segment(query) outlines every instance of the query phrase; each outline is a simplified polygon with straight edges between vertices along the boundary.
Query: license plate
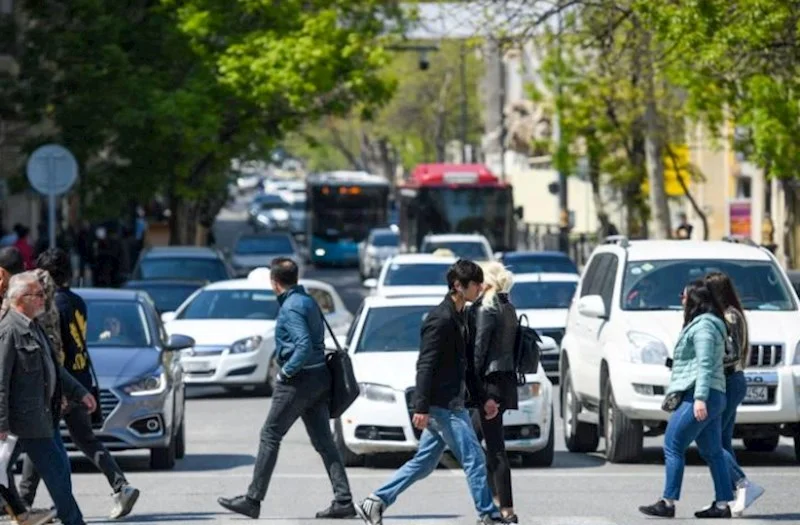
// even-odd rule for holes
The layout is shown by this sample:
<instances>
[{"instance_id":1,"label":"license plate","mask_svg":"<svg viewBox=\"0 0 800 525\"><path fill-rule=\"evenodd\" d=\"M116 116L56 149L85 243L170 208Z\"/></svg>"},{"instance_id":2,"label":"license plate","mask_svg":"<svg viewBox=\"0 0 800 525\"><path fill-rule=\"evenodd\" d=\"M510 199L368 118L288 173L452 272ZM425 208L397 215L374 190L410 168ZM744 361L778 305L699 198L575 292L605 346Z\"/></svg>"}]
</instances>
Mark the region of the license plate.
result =
<instances>
[{"instance_id":1,"label":"license plate","mask_svg":"<svg viewBox=\"0 0 800 525\"><path fill-rule=\"evenodd\" d=\"M750 386L747 388L747 392L743 402L749 404L761 404L768 403L769 399L768 394L768 387L764 386Z\"/></svg>"},{"instance_id":2,"label":"license plate","mask_svg":"<svg viewBox=\"0 0 800 525\"><path fill-rule=\"evenodd\" d=\"M182 364L185 371L190 372L205 372L210 369L208 361L191 361L187 362L183 362Z\"/></svg>"}]
</instances>

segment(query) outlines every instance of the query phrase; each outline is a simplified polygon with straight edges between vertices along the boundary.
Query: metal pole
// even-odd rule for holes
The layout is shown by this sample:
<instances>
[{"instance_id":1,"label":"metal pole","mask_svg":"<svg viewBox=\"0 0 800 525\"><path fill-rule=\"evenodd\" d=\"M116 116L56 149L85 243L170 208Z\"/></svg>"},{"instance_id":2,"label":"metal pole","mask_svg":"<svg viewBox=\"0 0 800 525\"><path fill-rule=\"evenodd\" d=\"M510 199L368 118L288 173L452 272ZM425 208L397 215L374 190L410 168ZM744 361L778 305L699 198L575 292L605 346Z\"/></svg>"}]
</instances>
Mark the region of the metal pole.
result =
<instances>
[{"instance_id":1,"label":"metal pole","mask_svg":"<svg viewBox=\"0 0 800 525\"><path fill-rule=\"evenodd\" d=\"M468 104L467 83L466 60L466 45L462 39L460 49L460 65L461 111L461 128L460 132L461 136L462 162L467 162L467 150L468 128Z\"/></svg>"},{"instance_id":2,"label":"metal pole","mask_svg":"<svg viewBox=\"0 0 800 525\"><path fill-rule=\"evenodd\" d=\"M49 241L49 248L56 248L56 196L51 193L48 197L48 219Z\"/></svg>"},{"instance_id":3,"label":"metal pole","mask_svg":"<svg viewBox=\"0 0 800 525\"><path fill-rule=\"evenodd\" d=\"M506 100L506 72L504 60L503 43L501 40L498 44L500 80L500 120L501 124L500 137L501 161L501 178L504 183L506 180L506 165L505 161L506 147L506 137L507 133L506 126L505 110Z\"/></svg>"},{"instance_id":4,"label":"metal pole","mask_svg":"<svg viewBox=\"0 0 800 525\"><path fill-rule=\"evenodd\" d=\"M568 188L567 174L564 170L562 165L558 165L559 201L560 251L568 253L569 249L568 242L570 228L569 223ZM556 94L555 115L555 133L557 151L560 158L563 147L562 139L562 135L560 127L562 87L561 74L562 76L562 58L561 35L563 28L563 21L560 8L557 15L558 26L557 33L557 67L555 81Z\"/></svg>"}]
</instances>

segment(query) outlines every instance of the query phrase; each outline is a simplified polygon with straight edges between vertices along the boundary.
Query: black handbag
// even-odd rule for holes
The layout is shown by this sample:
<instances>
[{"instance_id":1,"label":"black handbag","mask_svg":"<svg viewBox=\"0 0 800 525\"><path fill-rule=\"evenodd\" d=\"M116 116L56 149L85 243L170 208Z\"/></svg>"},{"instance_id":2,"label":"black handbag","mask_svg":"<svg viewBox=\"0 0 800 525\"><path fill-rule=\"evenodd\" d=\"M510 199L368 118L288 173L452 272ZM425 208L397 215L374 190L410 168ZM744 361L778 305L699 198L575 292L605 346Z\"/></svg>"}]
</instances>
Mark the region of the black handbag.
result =
<instances>
[{"instance_id":1,"label":"black handbag","mask_svg":"<svg viewBox=\"0 0 800 525\"><path fill-rule=\"evenodd\" d=\"M517 378L517 383L521 386L526 384L525 374L534 374L538 372L541 354L540 343L542 342L537 332L532 328L530 328L528 319L526 314L519 315L515 345L515 359Z\"/></svg>"},{"instance_id":2,"label":"black handbag","mask_svg":"<svg viewBox=\"0 0 800 525\"><path fill-rule=\"evenodd\" d=\"M662 410L669 412L674 412L680 405L682 401L684 396L684 392L673 392L667 395L666 395L662 404Z\"/></svg>"},{"instance_id":3,"label":"black handbag","mask_svg":"<svg viewBox=\"0 0 800 525\"><path fill-rule=\"evenodd\" d=\"M326 364L329 370L331 378L331 389L329 403L330 418L337 419L349 408L359 395L360 389L354 373L352 362L350 356L340 345L333 331L320 308L321 316L326 327L334 342L335 348L326 352Z\"/></svg>"}]
</instances>

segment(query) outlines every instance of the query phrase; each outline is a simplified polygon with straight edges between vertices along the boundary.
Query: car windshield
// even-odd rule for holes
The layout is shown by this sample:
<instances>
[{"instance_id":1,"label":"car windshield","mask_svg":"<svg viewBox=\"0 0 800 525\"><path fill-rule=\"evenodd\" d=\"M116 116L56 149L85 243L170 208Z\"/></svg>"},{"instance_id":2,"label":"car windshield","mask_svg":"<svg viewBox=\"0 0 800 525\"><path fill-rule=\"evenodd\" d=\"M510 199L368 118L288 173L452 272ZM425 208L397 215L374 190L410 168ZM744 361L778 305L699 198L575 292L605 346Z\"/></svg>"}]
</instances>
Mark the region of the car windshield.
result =
<instances>
[{"instance_id":1,"label":"car windshield","mask_svg":"<svg viewBox=\"0 0 800 525\"><path fill-rule=\"evenodd\" d=\"M383 286L436 286L434 285L446 286L446 273L451 264L438 263L410 264L397 264L395 263L390 265L384 279Z\"/></svg>"},{"instance_id":2,"label":"car windshield","mask_svg":"<svg viewBox=\"0 0 800 525\"><path fill-rule=\"evenodd\" d=\"M399 235L394 233L383 233L374 235L372 241L372 245L378 247L397 247L399 244Z\"/></svg>"},{"instance_id":3,"label":"car windshield","mask_svg":"<svg viewBox=\"0 0 800 525\"><path fill-rule=\"evenodd\" d=\"M144 310L138 302L134 301L102 300L86 300L87 310L86 341L88 347L134 347L139 348L152 346L151 339Z\"/></svg>"},{"instance_id":4,"label":"car windshield","mask_svg":"<svg viewBox=\"0 0 800 525\"><path fill-rule=\"evenodd\" d=\"M443 249L450 250L456 257L473 260L487 260L490 256L483 243L471 241L460 242L450 241L433 242L427 241L424 245L422 253L433 253L439 249Z\"/></svg>"},{"instance_id":5,"label":"car windshield","mask_svg":"<svg viewBox=\"0 0 800 525\"><path fill-rule=\"evenodd\" d=\"M427 305L378 307L369 309L355 353L366 352L394 352L419 351L421 326L424 319L433 306Z\"/></svg>"},{"instance_id":6,"label":"car windshield","mask_svg":"<svg viewBox=\"0 0 800 525\"><path fill-rule=\"evenodd\" d=\"M197 295L176 317L176 319L196 320L203 319L275 320L280 306L273 291L262 290L245 290L223 289L221 290L205 290Z\"/></svg>"},{"instance_id":7,"label":"car windshield","mask_svg":"<svg viewBox=\"0 0 800 525\"><path fill-rule=\"evenodd\" d=\"M688 283L711 272L722 272L729 276L733 282L743 307L747 310L782 311L797 310L789 288L776 265L770 261L734 260L659 260L655 261L629 261L626 266L621 295L621 308L625 310L682 310L680 295Z\"/></svg>"},{"instance_id":8,"label":"car windshield","mask_svg":"<svg viewBox=\"0 0 800 525\"><path fill-rule=\"evenodd\" d=\"M533 255L529 256L515 256L506 258L504 261L509 270L516 274L535 273L570 273L577 274L579 273L574 262L568 258L552 257L539 257Z\"/></svg>"},{"instance_id":9,"label":"car windshield","mask_svg":"<svg viewBox=\"0 0 800 525\"><path fill-rule=\"evenodd\" d=\"M511 289L510 296L511 301L517 309L564 309L569 308L571 300L575 291L577 283L575 282L554 281L554 282L516 282Z\"/></svg>"},{"instance_id":10,"label":"car windshield","mask_svg":"<svg viewBox=\"0 0 800 525\"><path fill-rule=\"evenodd\" d=\"M281 254L289 254L294 253L294 249L292 245L291 241L287 235L268 235L264 236L242 237L236 244L234 251L235 255L258 255Z\"/></svg>"},{"instance_id":11,"label":"car windshield","mask_svg":"<svg viewBox=\"0 0 800 525\"><path fill-rule=\"evenodd\" d=\"M172 258L152 257L142 260L137 278L144 279L178 279L205 280L211 282L225 280L229 278L223 262L217 259L205 258L178 257Z\"/></svg>"},{"instance_id":12,"label":"car windshield","mask_svg":"<svg viewBox=\"0 0 800 525\"><path fill-rule=\"evenodd\" d=\"M135 286L135 288L146 292L152 299L158 312L174 311L193 293L202 286L200 284L194 285L154 285L150 286L144 284Z\"/></svg>"}]
</instances>

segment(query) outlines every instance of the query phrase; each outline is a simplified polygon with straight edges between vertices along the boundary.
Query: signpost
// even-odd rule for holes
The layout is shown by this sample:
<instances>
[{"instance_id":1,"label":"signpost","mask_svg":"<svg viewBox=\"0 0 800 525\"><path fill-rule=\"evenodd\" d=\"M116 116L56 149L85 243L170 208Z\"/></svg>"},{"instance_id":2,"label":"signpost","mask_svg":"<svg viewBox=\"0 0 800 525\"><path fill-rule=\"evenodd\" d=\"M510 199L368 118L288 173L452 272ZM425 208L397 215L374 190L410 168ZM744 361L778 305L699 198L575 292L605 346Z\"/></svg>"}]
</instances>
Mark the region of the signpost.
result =
<instances>
[{"instance_id":1,"label":"signpost","mask_svg":"<svg viewBox=\"0 0 800 525\"><path fill-rule=\"evenodd\" d=\"M49 246L53 249L56 245L56 197L70 190L78 178L78 164L71 152L62 146L54 144L49 144L40 147L33 152L27 163L27 177L32 187L40 193L48 197L48 216Z\"/></svg>"}]
</instances>

